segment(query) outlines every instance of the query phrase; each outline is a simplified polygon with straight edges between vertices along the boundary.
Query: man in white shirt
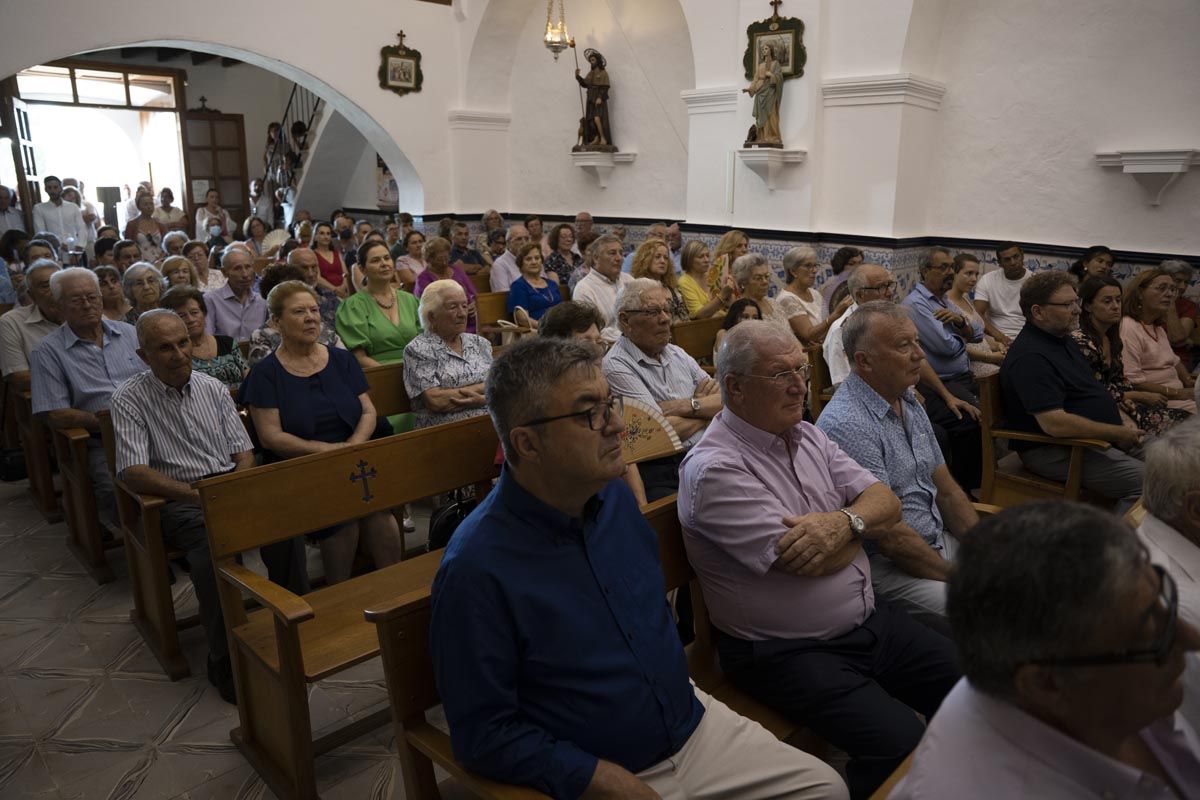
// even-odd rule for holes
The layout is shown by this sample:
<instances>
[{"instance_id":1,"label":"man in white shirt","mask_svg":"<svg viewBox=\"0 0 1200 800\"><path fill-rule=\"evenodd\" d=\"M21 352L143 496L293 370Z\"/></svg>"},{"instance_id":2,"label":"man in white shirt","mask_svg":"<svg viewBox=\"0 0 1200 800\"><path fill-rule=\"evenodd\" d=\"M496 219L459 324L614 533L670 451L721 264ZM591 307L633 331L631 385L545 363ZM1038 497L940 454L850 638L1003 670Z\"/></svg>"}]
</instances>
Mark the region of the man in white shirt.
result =
<instances>
[{"instance_id":1,"label":"man in white shirt","mask_svg":"<svg viewBox=\"0 0 1200 800\"><path fill-rule=\"evenodd\" d=\"M49 199L34 206L33 211L34 230L38 232L47 231L56 235L64 247L69 249L82 248L87 242L87 229L82 216L82 211L78 205L62 199L63 185L57 176L47 176L42 184Z\"/></svg>"},{"instance_id":2,"label":"man in white shirt","mask_svg":"<svg viewBox=\"0 0 1200 800\"><path fill-rule=\"evenodd\" d=\"M14 191L8 187L0 185L0 236L12 229L25 230L25 225L22 213L16 208L14 203L15 195Z\"/></svg>"},{"instance_id":3,"label":"man in white shirt","mask_svg":"<svg viewBox=\"0 0 1200 800\"><path fill-rule=\"evenodd\" d=\"M1200 740L1178 710L1186 690L1181 677L1186 661L1200 646L1200 631L1181 614L1174 576L1148 560L1143 546L1124 523L1106 511L1079 503L1043 501L1011 507L980 523L961 541L947 591L947 610L964 678L945 698L915 752L909 772L889 796L893 800L941 800L945 798L1052 798L1059 800L1196 797L1200 781Z\"/></svg>"},{"instance_id":4,"label":"man in white shirt","mask_svg":"<svg viewBox=\"0 0 1200 800\"><path fill-rule=\"evenodd\" d=\"M1011 344L1025 325L1025 317L1020 307L1020 293L1021 287L1030 274L1025 268L1023 251L1016 243L1004 242L997 246L996 251L1000 269L989 272L982 276L976 286L974 304L984 323L985 333L1006 345Z\"/></svg>"},{"instance_id":5,"label":"man in white shirt","mask_svg":"<svg viewBox=\"0 0 1200 800\"><path fill-rule=\"evenodd\" d=\"M249 192L249 206L251 210L251 215L257 217L264 222L268 230L272 230L275 226L273 201L271 196L264 193L262 180L255 179L250 181Z\"/></svg>"},{"instance_id":6,"label":"man in white shirt","mask_svg":"<svg viewBox=\"0 0 1200 800\"><path fill-rule=\"evenodd\" d=\"M595 263L588 273L577 284L572 294L573 301L591 304L603 317L605 326L601 333L602 338L610 344L617 341L621 335L614 310L617 294L621 286L633 280L631 275L621 271L622 254L620 238L612 234L607 234L598 238L593 246L596 250Z\"/></svg>"},{"instance_id":7,"label":"man in white shirt","mask_svg":"<svg viewBox=\"0 0 1200 800\"><path fill-rule=\"evenodd\" d=\"M507 292L512 284L520 275L520 270L516 262L516 255L524 245L531 241L529 231L522 225L513 225L506 232L506 251L500 256L494 259L489 280L491 292Z\"/></svg>"},{"instance_id":8,"label":"man in white shirt","mask_svg":"<svg viewBox=\"0 0 1200 800\"><path fill-rule=\"evenodd\" d=\"M1146 448L1143 502L1148 512L1138 529L1138 535L1149 550L1151 562L1165 567L1177 584L1180 618L1200 627L1200 420L1192 418L1161 435ZM1184 701L1180 711L1192 726L1200 729L1200 658L1189 653L1184 677Z\"/></svg>"},{"instance_id":9,"label":"man in white shirt","mask_svg":"<svg viewBox=\"0 0 1200 800\"><path fill-rule=\"evenodd\" d=\"M830 374L831 385L840 384L850 373L850 366L844 350L841 332L841 327L857 309L859 304L878 300L894 301L897 284L887 269L878 264L863 264L855 269L847 281L847 288L855 303L833 322L829 328L823 343L823 356Z\"/></svg>"}]
</instances>

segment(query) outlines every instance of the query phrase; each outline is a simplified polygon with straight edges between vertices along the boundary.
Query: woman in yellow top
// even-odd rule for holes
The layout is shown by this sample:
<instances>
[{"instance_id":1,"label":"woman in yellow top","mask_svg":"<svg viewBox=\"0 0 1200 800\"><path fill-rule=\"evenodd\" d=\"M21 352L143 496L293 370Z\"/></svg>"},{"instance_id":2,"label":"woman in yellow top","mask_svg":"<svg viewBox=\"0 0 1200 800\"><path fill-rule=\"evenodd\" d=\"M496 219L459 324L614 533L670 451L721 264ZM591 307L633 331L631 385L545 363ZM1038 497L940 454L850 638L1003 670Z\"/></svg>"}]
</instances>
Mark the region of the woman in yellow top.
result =
<instances>
[{"instance_id":1,"label":"woman in yellow top","mask_svg":"<svg viewBox=\"0 0 1200 800\"><path fill-rule=\"evenodd\" d=\"M660 282L669 293L668 307L671 317L672 324L688 321L690 316L683 298L677 286L676 278L666 242L660 239L649 239L636 250L631 263L631 273L633 278L649 278Z\"/></svg>"},{"instance_id":2,"label":"woman in yellow top","mask_svg":"<svg viewBox=\"0 0 1200 800\"><path fill-rule=\"evenodd\" d=\"M748 252L749 244L749 238L744 232L735 229L727 232L719 241L713 259L712 265L707 274L705 284L710 295L719 294L726 280L731 278L731 268L734 261ZM739 299L741 295L734 280L733 300Z\"/></svg>"},{"instance_id":3,"label":"woman in yellow top","mask_svg":"<svg viewBox=\"0 0 1200 800\"><path fill-rule=\"evenodd\" d=\"M711 264L710 250L706 244L697 240L691 240L684 245L681 252L681 274L678 280L678 287L682 295L691 319L701 319L720 315L725 312L732 299L734 286L731 278L724 282L719 293L710 294L706 287L706 276Z\"/></svg>"}]
</instances>

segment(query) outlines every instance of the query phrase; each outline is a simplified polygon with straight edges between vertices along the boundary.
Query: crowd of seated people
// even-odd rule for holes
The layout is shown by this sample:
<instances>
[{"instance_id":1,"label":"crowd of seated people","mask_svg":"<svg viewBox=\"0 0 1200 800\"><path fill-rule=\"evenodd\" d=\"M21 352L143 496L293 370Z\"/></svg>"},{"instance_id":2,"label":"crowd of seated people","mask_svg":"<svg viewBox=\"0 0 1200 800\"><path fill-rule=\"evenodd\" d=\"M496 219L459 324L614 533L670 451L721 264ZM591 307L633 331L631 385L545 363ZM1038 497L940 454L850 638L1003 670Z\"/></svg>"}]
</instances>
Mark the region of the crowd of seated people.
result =
<instances>
[{"instance_id":1,"label":"crowd of seated people","mask_svg":"<svg viewBox=\"0 0 1200 800\"><path fill-rule=\"evenodd\" d=\"M170 546L187 552L208 644L208 676L226 700L236 699L196 479L359 444L403 430L375 411L363 368L400 363L416 429L490 414L504 449L502 478L453 537L433 587L432 655L457 757L478 774L564 796L664 797L723 779L719 797L867 797L913 752L917 755L894 797L969 796L982 779L1004 787L1013 774L986 766L999 753L1022 766L1028 796L1082 796L1125 779L1190 797L1200 785L1200 745L1186 724L1200 722L1200 677L1191 651L1200 649L1200 433L1189 354L1196 309L1180 301L1191 267L1169 263L1118 282L1108 248L1091 248L1073 270L1027 270L1020 245L998 245L997 268L983 274L979 255L931 248L907 297L891 271L844 247L836 279L821 281L818 251L798 245L773 266L740 230L727 232L715 249L663 223L632 250L585 215L551 226L532 216L511 227L490 211L480 238L452 219L436 237L399 218L382 231L344 215L328 222L305 219L313 238L264 249L265 222L254 217L235 227L214 196L197 211L198 239L188 240L142 191L125 239L97 238L95 268L63 268L54 234L26 240L4 269L20 268L13 310L0 317L0 372L32 388L33 410L52 427L98 430L97 411L114 409L118 476L136 490L166 497L162 526ZM657 545L638 507L673 494L724 674L742 691L848 754L844 777L812 755L783 744L688 681L686 657L658 574ZM1083 486L1111 509L1059 503L1021 506L980 522L979 388L981 379L997 379L1011 429L1113 444L1083 452ZM351 579L360 550L379 568L400 561L402 529L391 512L310 534L329 584ZM627 401L658 408L684 445L679 453L626 468L618 445ZM477 318L477 286L508 292L508 314L533 334L497 354ZM309 589L301 538L263 549L270 579L300 594ZM714 376L672 341L673 326L717 317ZM1011 442L1025 469L1048 479L1065 480L1070 450L1062 444ZM813 420L806 349L819 347L834 383L832 398ZM101 516L113 523L113 483L98 438L86 447ZM514 522L565 543L549 561L527 536L515 545ZM1116 518L1141 498L1148 512L1136 536ZM250 414L258 452L239 418L234 399Z\"/></svg>"}]
</instances>

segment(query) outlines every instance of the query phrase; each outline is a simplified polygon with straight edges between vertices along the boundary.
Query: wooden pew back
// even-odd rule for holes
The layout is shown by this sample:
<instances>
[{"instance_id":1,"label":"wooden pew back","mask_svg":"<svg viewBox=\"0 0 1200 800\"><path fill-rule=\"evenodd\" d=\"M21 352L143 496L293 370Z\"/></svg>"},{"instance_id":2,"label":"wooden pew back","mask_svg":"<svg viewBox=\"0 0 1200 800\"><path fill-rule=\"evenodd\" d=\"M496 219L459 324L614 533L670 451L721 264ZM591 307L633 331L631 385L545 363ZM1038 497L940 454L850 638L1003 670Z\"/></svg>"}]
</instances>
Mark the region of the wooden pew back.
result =
<instances>
[{"instance_id":1,"label":"wooden pew back","mask_svg":"<svg viewBox=\"0 0 1200 800\"><path fill-rule=\"evenodd\" d=\"M722 316L679 323L672 326L672 342L678 346L698 361L711 360L717 331L721 329L724 320Z\"/></svg>"},{"instance_id":2,"label":"wooden pew back","mask_svg":"<svg viewBox=\"0 0 1200 800\"><path fill-rule=\"evenodd\" d=\"M476 300L477 329L487 326L494 326L500 319L508 320L507 300L509 292L489 292L478 294Z\"/></svg>"},{"instance_id":3,"label":"wooden pew back","mask_svg":"<svg viewBox=\"0 0 1200 800\"><path fill-rule=\"evenodd\" d=\"M405 389L403 378L403 363L399 363L364 368L369 387L368 393L379 417L411 412L411 403Z\"/></svg>"},{"instance_id":4,"label":"wooden pew back","mask_svg":"<svg viewBox=\"0 0 1200 800\"><path fill-rule=\"evenodd\" d=\"M49 429L44 422L33 414L31 393L27 389L17 392L15 398L15 409L17 429L24 455L29 483L29 491L36 508L48 522L62 521L63 516L58 497L60 492L55 488L53 451Z\"/></svg>"},{"instance_id":5,"label":"wooden pew back","mask_svg":"<svg viewBox=\"0 0 1200 800\"><path fill-rule=\"evenodd\" d=\"M810 406L814 422L818 419L823 408L831 398L834 390L831 384L831 378L828 366L824 359L822 344L813 344L805 347L811 368L809 390Z\"/></svg>"}]
</instances>

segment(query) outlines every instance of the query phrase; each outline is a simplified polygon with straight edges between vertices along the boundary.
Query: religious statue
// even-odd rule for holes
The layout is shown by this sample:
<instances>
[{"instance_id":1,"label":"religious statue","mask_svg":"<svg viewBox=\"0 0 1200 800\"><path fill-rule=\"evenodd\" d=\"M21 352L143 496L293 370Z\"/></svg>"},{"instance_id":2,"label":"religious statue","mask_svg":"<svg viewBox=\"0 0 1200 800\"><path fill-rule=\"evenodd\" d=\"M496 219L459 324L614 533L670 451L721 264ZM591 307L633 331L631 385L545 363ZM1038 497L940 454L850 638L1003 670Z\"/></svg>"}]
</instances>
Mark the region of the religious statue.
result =
<instances>
[{"instance_id":1,"label":"religious statue","mask_svg":"<svg viewBox=\"0 0 1200 800\"><path fill-rule=\"evenodd\" d=\"M600 52L589 48L583 53L591 68L586 76L581 76L581 70L576 67L575 76L577 81L586 91L583 115L580 124L577 144L572 148L574 152L585 151L618 152L613 143L609 112L609 99L610 83L606 68L607 62Z\"/></svg>"},{"instance_id":2,"label":"religious statue","mask_svg":"<svg viewBox=\"0 0 1200 800\"><path fill-rule=\"evenodd\" d=\"M782 66L776 56L774 44L767 42L761 44L760 57L752 84L741 91L748 93L754 100L753 111L756 122L750 129L745 147L765 147L782 148L779 111L783 85L783 73Z\"/></svg>"}]
</instances>

